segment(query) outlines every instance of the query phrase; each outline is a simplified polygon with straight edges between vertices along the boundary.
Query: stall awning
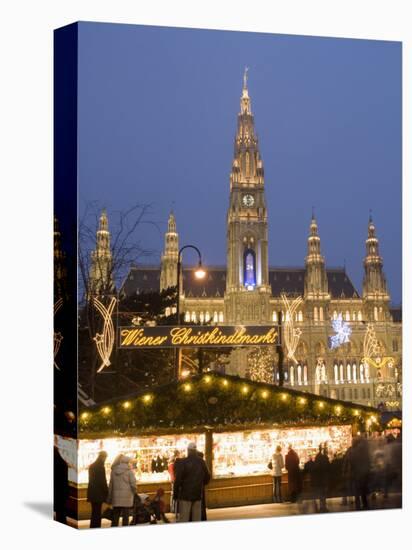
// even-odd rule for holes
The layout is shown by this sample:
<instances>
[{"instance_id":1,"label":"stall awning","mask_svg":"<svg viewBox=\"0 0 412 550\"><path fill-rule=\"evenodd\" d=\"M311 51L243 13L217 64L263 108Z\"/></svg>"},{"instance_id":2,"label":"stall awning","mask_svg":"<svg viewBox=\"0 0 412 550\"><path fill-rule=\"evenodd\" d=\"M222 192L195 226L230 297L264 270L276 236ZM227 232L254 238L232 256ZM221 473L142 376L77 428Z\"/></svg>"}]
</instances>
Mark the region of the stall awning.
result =
<instances>
[{"instance_id":1,"label":"stall awning","mask_svg":"<svg viewBox=\"0 0 412 550\"><path fill-rule=\"evenodd\" d=\"M124 435L139 433L165 431L191 431L212 429L218 431L255 426L296 426L342 424L370 424L379 422L380 414L377 409L349 402L327 398L317 395L232 376L209 372L184 380L178 381L107 401L96 406L84 407L80 410L79 429L79 437L89 437L106 433Z\"/></svg>"}]
</instances>

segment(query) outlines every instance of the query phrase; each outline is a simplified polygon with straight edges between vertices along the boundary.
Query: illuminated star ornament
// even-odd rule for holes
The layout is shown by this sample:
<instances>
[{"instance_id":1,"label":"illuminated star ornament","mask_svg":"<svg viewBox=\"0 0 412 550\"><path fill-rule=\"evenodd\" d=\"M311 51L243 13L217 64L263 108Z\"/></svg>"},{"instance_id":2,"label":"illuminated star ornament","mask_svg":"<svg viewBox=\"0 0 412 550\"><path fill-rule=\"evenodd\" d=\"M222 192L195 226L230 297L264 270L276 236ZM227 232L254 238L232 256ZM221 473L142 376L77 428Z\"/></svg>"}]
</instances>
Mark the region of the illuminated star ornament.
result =
<instances>
[{"instance_id":1,"label":"illuminated star ornament","mask_svg":"<svg viewBox=\"0 0 412 550\"><path fill-rule=\"evenodd\" d=\"M347 322L343 321L342 314L339 314L336 320L332 320L332 327L335 333L334 335L330 337L330 348L333 349L337 348L343 344L349 343L349 339L352 332L352 330Z\"/></svg>"}]
</instances>

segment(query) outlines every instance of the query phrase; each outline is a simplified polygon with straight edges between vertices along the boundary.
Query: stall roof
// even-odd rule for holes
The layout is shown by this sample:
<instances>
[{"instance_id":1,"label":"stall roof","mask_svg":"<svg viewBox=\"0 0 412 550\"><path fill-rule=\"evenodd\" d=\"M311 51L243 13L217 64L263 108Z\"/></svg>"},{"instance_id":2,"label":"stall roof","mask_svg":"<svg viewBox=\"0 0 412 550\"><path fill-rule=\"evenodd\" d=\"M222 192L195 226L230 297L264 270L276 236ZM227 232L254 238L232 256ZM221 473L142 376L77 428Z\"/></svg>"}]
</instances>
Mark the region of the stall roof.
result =
<instances>
[{"instance_id":1,"label":"stall roof","mask_svg":"<svg viewBox=\"0 0 412 550\"><path fill-rule=\"evenodd\" d=\"M224 375L214 372L208 372L203 374L131 394L88 407L83 407L80 412L79 437L84 438L100 436L123 436L146 433L208 430L221 431L261 426L293 426L324 425L376 421L380 418L379 411L374 408L264 383L229 375Z\"/></svg>"}]
</instances>

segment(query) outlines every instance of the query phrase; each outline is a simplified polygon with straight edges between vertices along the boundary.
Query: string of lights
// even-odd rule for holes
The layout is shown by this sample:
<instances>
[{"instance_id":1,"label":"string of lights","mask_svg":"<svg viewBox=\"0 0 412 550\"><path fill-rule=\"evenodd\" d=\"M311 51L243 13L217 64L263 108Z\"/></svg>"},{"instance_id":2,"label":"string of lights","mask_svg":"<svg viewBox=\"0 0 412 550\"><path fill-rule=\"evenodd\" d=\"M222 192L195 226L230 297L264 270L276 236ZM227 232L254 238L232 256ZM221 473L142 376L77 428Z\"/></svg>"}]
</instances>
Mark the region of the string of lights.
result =
<instances>
[{"instance_id":1,"label":"string of lights","mask_svg":"<svg viewBox=\"0 0 412 550\"><path fill-rule=\"evenodd\" d=\"M113 400L102 405L83 409L80 413L80 434L94 434L109 431L123 434L148 430L171 429L193 429L207 425L214 427L233 425L281 425L300 426L309 425L352 424L356 423L364 426L378 423L379 413L376 409L348 402L335 400L259 382L216 373L209 373L155 388L149 392L142 392L121 400Z\"/></svg>"}]
</instances>

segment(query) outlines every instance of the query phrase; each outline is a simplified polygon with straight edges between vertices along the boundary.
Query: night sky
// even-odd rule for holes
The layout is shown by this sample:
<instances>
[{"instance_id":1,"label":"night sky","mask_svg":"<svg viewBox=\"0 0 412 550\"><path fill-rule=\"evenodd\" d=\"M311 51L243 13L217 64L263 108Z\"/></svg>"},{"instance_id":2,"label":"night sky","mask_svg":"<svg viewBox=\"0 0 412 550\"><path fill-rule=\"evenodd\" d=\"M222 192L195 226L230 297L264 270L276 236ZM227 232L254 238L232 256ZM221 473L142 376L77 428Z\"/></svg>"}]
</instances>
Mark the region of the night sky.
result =
<instances>
[{"instance_id":1,"label":"night sky","mask_svg":"<svg viewBox=\"0 0 412 550\"><path fill-rule=\"evenodd\" d=\"M173 205L181 244L195 244L201 249L205 265L226 264L226 211L228 206L229 180L244 66L249 66L249 90L265 171L265 184L269 221L269 264L277 266L303 266L312 207L318 220L322 250L329 267L344 265L357 288L361 292L368 215L371 208L379 239L392 301L399 304L401 297L401 43L377 41L303 37L296 36L87 23L79 26L79 167L80 211L88 201L97 201L109 211L123 210L136 203L152 204L150 219L159 226L142 226L138 236L147 248L158 251L145 262L159 262L168 214ZM185 258L188 264L194 259L188 254Z\"/></svg>"}]
</instances>

